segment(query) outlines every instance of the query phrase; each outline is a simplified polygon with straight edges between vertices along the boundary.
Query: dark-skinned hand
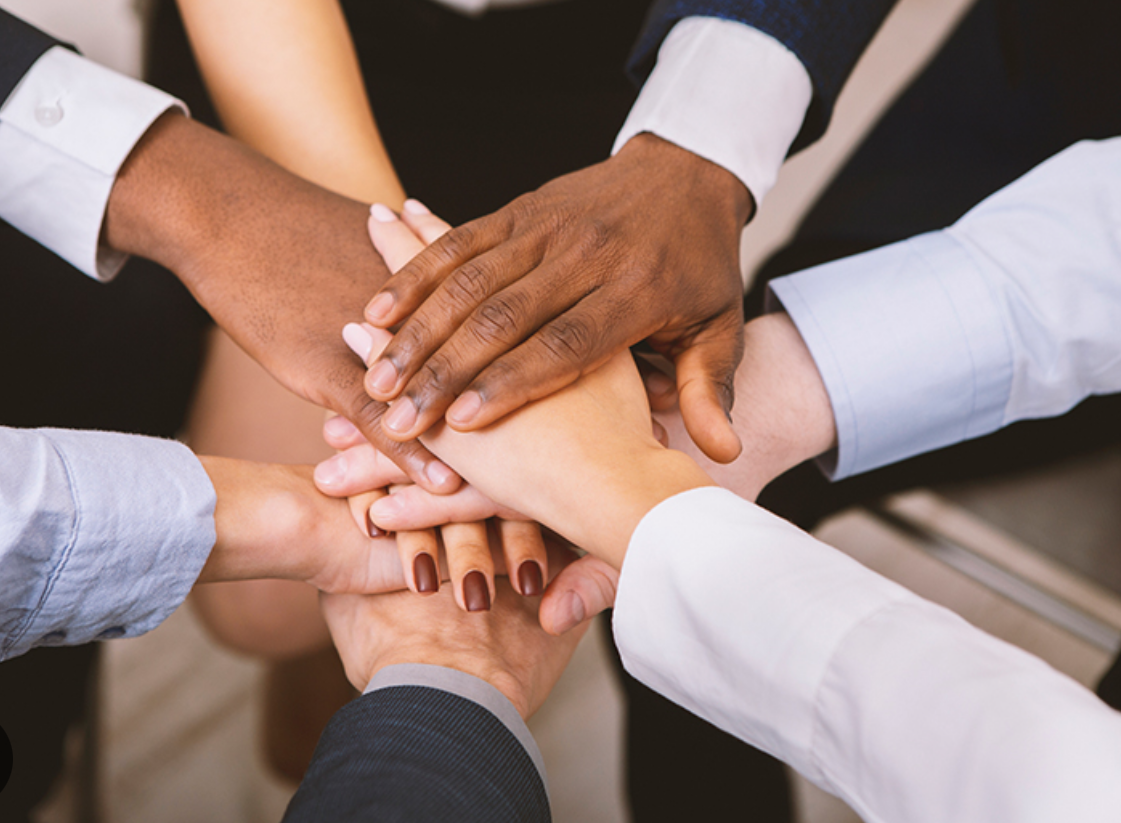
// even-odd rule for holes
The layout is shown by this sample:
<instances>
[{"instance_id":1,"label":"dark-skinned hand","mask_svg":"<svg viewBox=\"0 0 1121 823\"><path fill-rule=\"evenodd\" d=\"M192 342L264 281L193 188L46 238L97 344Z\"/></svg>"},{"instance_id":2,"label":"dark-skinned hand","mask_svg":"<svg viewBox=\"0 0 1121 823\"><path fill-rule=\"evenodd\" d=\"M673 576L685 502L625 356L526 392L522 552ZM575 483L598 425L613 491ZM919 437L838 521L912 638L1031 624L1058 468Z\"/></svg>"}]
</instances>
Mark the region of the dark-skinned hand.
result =
<instances>
[{"instance_id":1,"label":"dark-skinned hand","mask_svg":"<svg viewBox=\"0 0 1121 823\"><path fill-rule=\"evenodd\" d=\"M387 281L366 307L366 320L376 327L399 327L391 345L366 375L366 389L374 399L396 402L381 423L390 438L410 441L443 417L458 431L473 431L569 384L625 348L644 340L674 361L681 408L690 435L708 456L725 463L737 457L741 446L727 419L733 400L734 373L743 353L742 281L739 265L739 236L754 207L751 195L738 179L724 169L650 134L633 137L614 158L555 180L494 213L448 232ZM412 203L402 215L407 224L425 220L424 208Z\"/></svg>"}]
</instances>

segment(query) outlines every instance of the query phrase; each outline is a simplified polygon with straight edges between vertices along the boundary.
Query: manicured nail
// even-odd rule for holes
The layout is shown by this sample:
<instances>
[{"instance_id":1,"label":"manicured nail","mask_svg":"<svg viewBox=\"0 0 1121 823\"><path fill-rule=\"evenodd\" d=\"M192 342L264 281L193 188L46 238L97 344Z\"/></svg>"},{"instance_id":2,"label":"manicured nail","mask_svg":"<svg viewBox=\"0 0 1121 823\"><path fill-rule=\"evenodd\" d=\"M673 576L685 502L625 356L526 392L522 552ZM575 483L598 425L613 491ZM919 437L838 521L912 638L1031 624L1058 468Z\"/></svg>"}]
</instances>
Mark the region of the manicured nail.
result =
<instances>
[{"instance_id":1,"label":"manicured nail","mask_svg":"<svg viewBox=\"0 0 1121 823\"><path fill-rule=\"evenodd\" d=\"M439 582L434 561L431 555L427 553L420 553L414 558L413 570L416 589L419 593L433 593L439 590Z\"/></svg>"},{"instance_id":2,"label":"manicured nail","mask_svg":"<svg viewBox=\"0 0 1121 823\"><path fill-rule=\"evenodd\" d=\"M340 415L328 419L324 424L324 434L332 439L341 440L348 438L357 432L357 428L346 418Z\"/></svg>"},{"instance_id":3,"label":"manicured nail","mask_svg":"<svg viewBox=\"0 0 1121 823\"><path fill-rule=\"evenodd\" d=\"M388 532L384 531L376 526L371 516L370 511L367 511L366 519L367 525L367 533L370 538L378 538L387 536Z\"/></svg>"},{"instance_id":4,"label":"manicured nail","mask_svg":"<svg viewBox=\"0 0 1121 823\"><path fill-rule=\"evenodd\" d=\"M428 215L432 213L424 204L417 200L410 198L405 201L404 206L404 210L415 215Z\"/></svg>"},{"instance_id":5,"label":"manicured nail","mask_svg":"<svg viewBox=\"0 0 1121 823\"><path fill-rule=\"evenodd\" d=\"M450 468L438 461L432 461L425 467L425 475L434 489L439 489L448 486L454 482L457 476Z\"/></svg>"},{"instance_id":6,"label":"manicured nail","mask_svg":"<svg viewBox=\"0 0 1121 823\"><path fill-rule=\"evenodd\" d=\"M391 362L387 360L381 360L374 364L367 377L369 386L375 391L383 396L391 394L397 383L398 379L397 371Z\"/></svg>"},{"instance_id":7,"label":"manicured nail","mask_svg":"<svg viewBox=\"0 0 1121 823\"><path fill-rule=\"evenodd\" d=\"M384 427L397 434L403 434L411 430L417 421L417 410L411 399L407 397L401 397L394 402L384 419Z\"/></svg>"},{"instance_id":8,"label":"manicured nail","mask_svg":"<svg viewBox=\"0 0 1121 823\"><path fill-rule=\"evenodd\" d=\"M317 485L324 488L338 487L345 478L347 469L347 460L345 454L339 454L317 465L314 472L314 478Z\"/></svg>"},{"instance_id":9,"label":"manicured nail","mask_svg":"<svg viewBox=\"0 0 1121 823\"><path fill-rule=\"evenodd\" d=\"M565 596L557 607L558 618L557 625L558 632L562 634L576 627L586 619L586 611L582 600L573 592Z\"/></svg>"},{"instance_id":10,"label":"manicured nail","mask_svg":"<svg viewBox=\"0 0 1121 823\"><path fill-rule=\"evenodd\" d=\"M526 561L519 566L518 575L518 580L521 593L525 596L536 596L541 594L543 581L541 569L538 563L531 561Z\"/></svg>"},{"instance_id":11,"label":"manicured nail","mask_svg":"<svg viewBox=\"0 0 1121 823\"><path fill-rule=\"evenodd\" d=\"M369 332L362 326L356 323L348 323L343 327L342 336L348 347L366 363L369 358L373 343L373 339Z\"/></svg>"},{"instance_id":12,"label":"manicured nail","mask_svg":"<svg viewBox=\"0 0 1121 823\"><path fill-rule=\"evenodd\" d=\"M446 415L449 422L461 425L469 424L478 414L483 405L481 395L474 391L468 391L459 397L448 410Z\"/></svg>"},{"instance_id":13,"label":"manicured nail","mask_svg":"<svg viewBox=\"0 0 1121 823\"><path fill-rule=\"evenodd\" d=\"M472 571L463 580L463 597L468 612L486 611L491 607L489 591L484 575L479 571Z\"/></svg>"},{"instance_id":14,"label":"manicured nail","mask_svg":"<svg viewBox=\"0 0 1121 823\"><path fill-rule=\"evenodd\" d=\"M385 292L376 296L367 307L365 311L366 318L371 324L378 325L389 314L395 302L392 294Z\"/></svg>"},{"instance_id":15,"label":"manicured nail","mask_svg":"<svg viewBox=\"0 0 1121 823\"><path fill-rule=\"evenodd\" d=\"M371 206L370 213L374 220L381 223L388 223L396 221L398 218L395 212L382 203L376 203Z\"/></svg>"}]
</instances>

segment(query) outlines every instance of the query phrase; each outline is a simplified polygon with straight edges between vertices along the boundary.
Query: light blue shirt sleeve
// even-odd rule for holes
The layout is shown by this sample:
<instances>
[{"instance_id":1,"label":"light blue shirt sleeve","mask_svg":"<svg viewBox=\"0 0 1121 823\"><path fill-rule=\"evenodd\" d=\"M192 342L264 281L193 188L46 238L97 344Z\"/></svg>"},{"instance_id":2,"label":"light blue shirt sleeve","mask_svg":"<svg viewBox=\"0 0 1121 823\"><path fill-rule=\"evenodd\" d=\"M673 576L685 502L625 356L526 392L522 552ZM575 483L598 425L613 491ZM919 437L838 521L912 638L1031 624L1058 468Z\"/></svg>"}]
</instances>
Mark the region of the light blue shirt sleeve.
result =
<instances>
[{"instance_id":1,"label":"light blue shirt sleeve","mask_svg":"<svg viewBox=\"0 0 1121 823\"><path fill-rule=\"evenodd\" d=\"M214 518L215 493L205 470L188 448L173 441L111 433L44 429L23 430L0 427L0 606L0 660L15 657L37 646L78 644L103 639L140 635L157 626L182 603L203 567L215 542Z\"/></svg>"},{"instance_id":2,"label":"light blue shirt sleeve","mask_svg":"<svg viewBox=\"0 0 1121 823\"><path fill-rule=\"evenodd\" d=\"M1121 391L1121 138L1075 144L980 204L950 228L772 281L771 290L801 332L825 381L838 427L838 449L821 462L835 480L989 433L1018 420L1062 414L1089 395Z\"/></svg>"}]
</instances>

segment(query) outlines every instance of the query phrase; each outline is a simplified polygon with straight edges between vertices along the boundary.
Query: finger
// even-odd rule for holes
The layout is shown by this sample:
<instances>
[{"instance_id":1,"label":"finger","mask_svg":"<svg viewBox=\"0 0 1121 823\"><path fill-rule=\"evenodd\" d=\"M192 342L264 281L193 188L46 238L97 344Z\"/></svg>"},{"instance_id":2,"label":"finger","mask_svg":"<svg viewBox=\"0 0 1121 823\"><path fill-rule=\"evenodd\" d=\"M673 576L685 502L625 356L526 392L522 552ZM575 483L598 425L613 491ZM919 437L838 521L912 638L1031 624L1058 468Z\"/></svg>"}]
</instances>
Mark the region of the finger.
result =
<instances>
[{"instance_id":1,"label":"finger","mask_svg":"<svg viewBox=\"0 0 1121 823\"><path fill-rule=\"evenodd\" d=\"M556 278L543 270L524 278L486 299L450 335L449 339L423 363L418 372L409 379L384 420L388 435L396 439L410 439L418 436L442 418L460 394L484 369L520 344L528 337L579 301L582 295L570 289L556 286ZM463 402L456 405L458 415L469 415L472 407ZM397 339L406 333L403 328Z\"/></svg>"},{"instance_id":2,"label":"finger","mask_svg":"<svg viewBox=\"0 0 1121 823\"><path fill-rule=\"evenodd\" d=\"M393 335L388 331L374 327L364 323L348 323L343 327L342 334L344 340L352 351L361 358L364 364L368 365L378 358L392 340Z\"/></svg>"},{"instance_id":3,"label":"finger","mask_svg":"<svg viewBox=\"0 0 1121 823\"><path fill-rule=\"evenodd\" d=\"M413 199L409 199L405 201L401 217L425 245L430 245L453 228L449 224L432 214L430 210L420 201Z\"/></svg>"},{"instance_id":4,"label":"finger","mask_svg":"<svg viewBox=\"0 0 1121 823\"><path fill-rule=\"evenodd\" d=\"M709 458L720 463L731 463L742 452L742 445L732 425L731 410L734 400L735 371L743 355L743 326L737 317L730 322L719 321L701 334L675 358L678 392L682 417L690 437Z\"/></svg>"},{"instance_id":5,"label":"finger","mask_svg":"<svg viewBox=\"0 0 1121 823\"><path fill-rule=\"evenodd\" d=\"M539 617L542 626L549 634L560 635L571 630L614 604L620 573L607 563L588 554L564 568L548 586L540 604Z\"/></svg>"},{"instance_id":6,"label":"finger","mask_svg":"<svg viewBox=\"0 0 1121 823\"><path fill-rule=\"evenodd\" d=\"M384 488L358 494L351 496L347 499L348 507L352 516L361 532L371 538L388 537L388 531L379 528L370 517L369 511L372 505L379 499L388 495Z\"/></svg>"},{"instance_id":7,"label":"finger","mask_svg":"<svg viewBox=\"0 0 1121 823\"><path fill-rule=\"evenodd\" d=\"M497 519L497 529L502 545L508 574L516 589L524 596L537 596L542 594L548 575L546 551L540 528L534 521L511 521Z\"/></svg>"},{"instance_id":8,"label":"finger","mask_svg":"<svg viewBox=\"0 0 1121 823\"><path fill-rule=\"evenodd\" d=\"M365 386L371 396L383 400L390 400L398 396L404 384L414 376L434 353L484 304L491 298L535 268L538 261L523 244L509 243L497 249L481 253L454 269L445 280L437 285L418 308L403 322L379 360L372 367ZM556 279L539 289L540 293L516 303L502 302L488 308L492 325L502 321L502 336L519 340L530 332L533 315L529 314L547 294L557 292Z\"/></svg>"},{"instance_id":9,"label":"finger","mask_svg":"<svg viewBox=\"0 0 1121 823\"><path fill-rule=\"evenodd\" d=\"M371 509L370 516L376 525L386 531L410 530L440 526L449 523L482 521L498 515L507 519L526 520L524 516L494 502L470 485L465 485L450 495L433 495L417 486L407 486L395 491L393 495L378 500Z\"/></svg>"},{"instance_id":10,"label":"finger","mask_svg":"<svg viewBox=\"0 0 1121 823\"><path fill-rule=\"evenodd\" d=\"M454 523L443 526L440 531L456 600L462 609L472 612L489 610L494 597L494 563L490 549L486 523L476 522L472 523Z\"/></svg>"},{"instance_id":11,"label":"finger","mask_svg":"<svg viewBox=\"0 0 1121 823\"><path fill-rule=\"evenodd\" d=\"M371 208L367 224L369 234L375 248L384 260L391 273L396 273L428 244L388 207L376 202Z\"/></svg>"},{"instance_id":12,"label":"finger","mask_svg":"<svg viewBox=\"0 0 1121 823\"><path fill-rule=\"evenodd\" d=\"M664 426L657 420L653 418L651 420L653 437L664 447L670 449L670 440L668 432Z\"/></svg>"},{"instance_id":13,"label":"finger","mask_svg":"<svg viewBox=\"0 0 1121 823\"><path fill-rule=\"evenodd\" d=\"M491 214L451 230L418 253L385 282L366 307L365 316L368 322L382 328L390 328L412 314L429 295L458 267L499 244L509 236L509 221Z\"/></svg>"},{"instance_id":14,"label":"finger","mask_svg":"<svg viewBox=\"0 0 1121 823\"><path fill-rule=\"evenodd\" d=\"M394 484L410 482L410 477L384 454L367 443L349 448L320 463L315 469L314 477L317 488L323 493L332 497L350 497Z\"/></svg>"},{"instance_id":15,"label":"finger","mask_svg":"<svg viewBox=\"0 0 1121 823\"><path fill-rule=\"evenodd\" d=\"M369 443L356 427L348 420L340 415L332 415L325 420L322 433L326 443L333 448L341 451L356 446Z\"/></svg>"},{"instance_id":16,"label":"finger","mask_svg":"<svg viewBox=\"0 0 1121 823\"><path fill-rule=\"evenodd\" d=\"M408 586L412 591L422 594L431 594L439 591L440 581L437 564L438 552L438 543L435 530L430 529L397 533L397 547Z\"/></svg>"},{"instance_id":17,"label":"finger","mask_svg":"<svg viewBox=\"0 0 1121 823\"><path fill-rule=\"evenodd\" d=\"M547 323L525 342L484 369L450 407L446 415L448 425L459 431L472 431L490 424L531 401L550 395L603 364L614 354L635 342L619 336L618 324L604 321L581 301L576 307Z\"/></svg>"},{"instance_id":18,"label":"finger","mask_svg":"<svg viewBox=\"0 0 1121 823\"><path fill-rule=\"evenodd\" d=\"M673 378L642 356L636 356L635 361L643 380L651 410L656 412L673 410L677 406L678 400L677 387Z\"/></svg>"}]
</instances>

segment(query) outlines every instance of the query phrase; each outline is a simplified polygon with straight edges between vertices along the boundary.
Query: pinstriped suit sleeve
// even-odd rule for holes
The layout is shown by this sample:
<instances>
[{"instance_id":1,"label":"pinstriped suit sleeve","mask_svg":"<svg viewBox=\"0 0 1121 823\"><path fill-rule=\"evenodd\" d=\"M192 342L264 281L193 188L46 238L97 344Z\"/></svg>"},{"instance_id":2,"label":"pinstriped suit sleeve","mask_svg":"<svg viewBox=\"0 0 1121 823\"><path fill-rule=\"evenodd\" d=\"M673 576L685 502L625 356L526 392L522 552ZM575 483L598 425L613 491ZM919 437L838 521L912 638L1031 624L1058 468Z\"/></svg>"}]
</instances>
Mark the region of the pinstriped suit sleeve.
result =
<instances>
[{"instance_id":1,"label":"pinstriped suit sleeve","mask_svg":"<svg viewBox=\"0 0 1121 823\"><path fill-rule=\"evenodd\" d=\"M897 0L656 0L629 61L629 70L636 80L643 81L652 68L660 45L675 23L688 17L712 17L740 22L773 37L787 47L804 65L812 80L814 95L801 132L794 143L793 150L800 149L820 137L828 124L836 98L858 59Z\"/></svg>"}]
</instances>

